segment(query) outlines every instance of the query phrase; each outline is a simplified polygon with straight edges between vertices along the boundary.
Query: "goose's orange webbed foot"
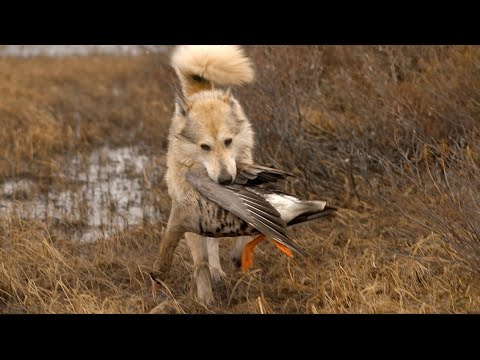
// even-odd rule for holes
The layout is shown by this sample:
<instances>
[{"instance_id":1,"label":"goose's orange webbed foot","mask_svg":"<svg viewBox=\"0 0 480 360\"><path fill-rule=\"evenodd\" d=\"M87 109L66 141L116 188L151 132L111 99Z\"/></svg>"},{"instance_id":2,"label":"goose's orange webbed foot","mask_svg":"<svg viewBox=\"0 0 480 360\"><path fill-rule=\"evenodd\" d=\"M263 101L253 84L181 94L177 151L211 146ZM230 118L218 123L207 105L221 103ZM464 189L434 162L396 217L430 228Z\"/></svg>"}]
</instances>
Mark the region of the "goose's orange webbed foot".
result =
<instances>
[{"instance_id":1,"label":"goose's orange webbed foot","mask_svg":"<svg viewBox=\"0 0 480 360\"><path fill-rule=\"evenodd\" d=\"M241 259L241 267L243 272L245 272L249 269L250 269L253 264L254 253L254 249L257 244L264 240L266 236L262 234L258 236L258 237L251 241L246 244L243 250L243 251Z\"/></svg>"},{"instance_id":2,"label":"goose's orange webbed foot","mask_svg":"<svg viewBox=\"0 0 480 360\"><path fill-rule=\"evenodd\" d=\"M277 248L282 252L289 257L293 257L293 253L292 252L289 248L278 242L274 240L273 241L274 243Z\"/></svg>"}]
</instances>

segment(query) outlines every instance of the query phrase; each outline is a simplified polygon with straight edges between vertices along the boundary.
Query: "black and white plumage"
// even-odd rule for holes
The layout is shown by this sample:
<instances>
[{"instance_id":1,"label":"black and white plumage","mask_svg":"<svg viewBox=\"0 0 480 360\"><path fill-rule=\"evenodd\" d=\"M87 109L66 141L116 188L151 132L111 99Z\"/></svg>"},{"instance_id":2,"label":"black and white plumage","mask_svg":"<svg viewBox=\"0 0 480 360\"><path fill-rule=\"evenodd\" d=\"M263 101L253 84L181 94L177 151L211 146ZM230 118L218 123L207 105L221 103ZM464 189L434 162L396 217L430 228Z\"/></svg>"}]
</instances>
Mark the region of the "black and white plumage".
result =
<instances>
[{"instance_id":1,"label":"black and white plumage","mask_svg":"<svg viewBox=\"0 0 480 360\"><path fill-rule=\"evenodd\" d=\"M190 171L187 175L187 181L204 197L209 200L203 203L205 214L199 224L199 235L214 237L225 237L251 235L262 233L299 254L305 255L304 251L289 238L287 227L311 221L333 215L336 209L332 207L326 207L326 201L305 201L279 191L265 188L262 184L275 182L293 175L287 172L262 166L248 164L250 165L238 165L238 174L233 185L221 185L210 179L206 171L202 169Z\"/></svg>"}]
</instances>

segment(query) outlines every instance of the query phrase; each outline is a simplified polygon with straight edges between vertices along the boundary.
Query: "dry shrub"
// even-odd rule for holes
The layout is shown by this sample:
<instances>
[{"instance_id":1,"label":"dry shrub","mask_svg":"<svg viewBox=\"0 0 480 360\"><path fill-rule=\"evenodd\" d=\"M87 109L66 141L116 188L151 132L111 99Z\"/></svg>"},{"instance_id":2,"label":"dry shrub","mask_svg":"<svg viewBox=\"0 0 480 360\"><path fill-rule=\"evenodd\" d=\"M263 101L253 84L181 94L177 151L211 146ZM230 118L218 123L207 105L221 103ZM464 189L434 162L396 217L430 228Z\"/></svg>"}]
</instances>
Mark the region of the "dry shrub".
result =
<instances>
[{"instance_id":1,"label":"dry shrub","mask_svg":"<svg viewBox=\"0 0 480 360\"><path fill-rule=\"evenodd\" d=\"M414 234L414 238L424 234L426 230L439 234L442 241L455 247L471 264L471 270L478 270L480 213L478 205L479 191L479 161L478 157L480 104L480 68L480 47L470 46L296 46L283 47L253 47L250 52L254 56L258 75L255 91L243 91L242 95L250 117L255 120L261 151L256 151L262 161L269 162L275 159L275 165L294 170L300 176L299 185L305 195L319 194L336 199L343 206L352 207L351 198L378 204L391 214L396 209L395 219L402 215L412 222L420 226Z\"/></svg>"}]
</instances>

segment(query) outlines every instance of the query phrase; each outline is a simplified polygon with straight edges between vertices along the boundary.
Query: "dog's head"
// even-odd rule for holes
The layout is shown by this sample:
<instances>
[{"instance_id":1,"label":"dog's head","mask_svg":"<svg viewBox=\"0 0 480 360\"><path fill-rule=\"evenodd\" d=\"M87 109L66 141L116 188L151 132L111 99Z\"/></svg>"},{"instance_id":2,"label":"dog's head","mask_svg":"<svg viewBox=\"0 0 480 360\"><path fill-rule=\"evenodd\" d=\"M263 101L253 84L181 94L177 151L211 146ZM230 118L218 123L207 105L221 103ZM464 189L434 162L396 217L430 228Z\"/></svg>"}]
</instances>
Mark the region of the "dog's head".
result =
<instances>
[{"instance_id":1,"label":"dog's head","mask_svg":"<svg viewBox=\"0 0 480 360\"><path fill-rule=\"evenodd\" d=\"M177 98L176 115L176 121L180 122L175 135L176 139L180 141L181 150L184 158L188 159L189 165L202 164L206 169L211 179L223 185L230 184L234 181L237 171L237 162L246 162L251 161L251 154L253 146L253 132L250 124L237 100L227 91L214 90L197 94L187 100L181 98Z\"/></svg>"}]
</instances>

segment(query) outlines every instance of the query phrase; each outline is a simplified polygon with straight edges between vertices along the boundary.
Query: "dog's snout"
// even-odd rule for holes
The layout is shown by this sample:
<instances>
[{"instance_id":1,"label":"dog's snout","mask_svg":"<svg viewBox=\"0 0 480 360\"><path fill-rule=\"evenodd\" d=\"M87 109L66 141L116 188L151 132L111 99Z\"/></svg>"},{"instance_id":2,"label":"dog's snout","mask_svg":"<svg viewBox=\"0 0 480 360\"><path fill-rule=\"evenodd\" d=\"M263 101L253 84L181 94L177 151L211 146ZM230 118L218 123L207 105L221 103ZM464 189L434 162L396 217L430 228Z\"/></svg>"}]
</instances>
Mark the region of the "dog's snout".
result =
<instances>
[{"instance_id":1,"label":"dog's snout","mask_svg":"<svg viewBox=\"0 0 480 360\"><path fill-rule=\"evenodd\" d=\"M221 173L219 177L218 178L218 183L222 185L228 185L232 183L233 179L232 175L231 175L227 173Z\"/></svg>"}]
</instances>

